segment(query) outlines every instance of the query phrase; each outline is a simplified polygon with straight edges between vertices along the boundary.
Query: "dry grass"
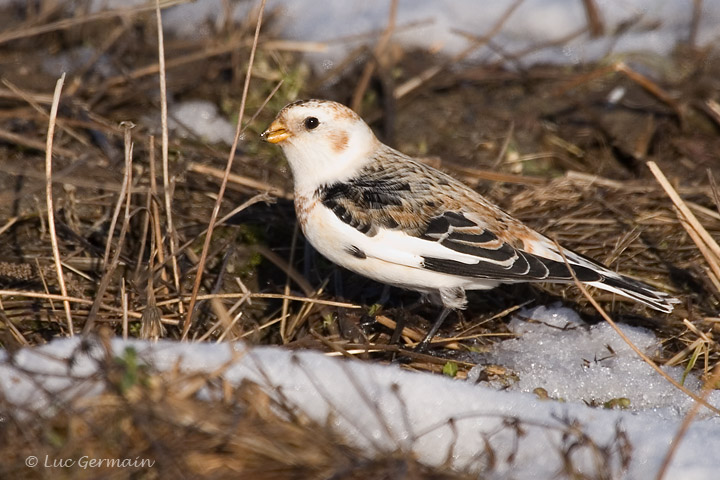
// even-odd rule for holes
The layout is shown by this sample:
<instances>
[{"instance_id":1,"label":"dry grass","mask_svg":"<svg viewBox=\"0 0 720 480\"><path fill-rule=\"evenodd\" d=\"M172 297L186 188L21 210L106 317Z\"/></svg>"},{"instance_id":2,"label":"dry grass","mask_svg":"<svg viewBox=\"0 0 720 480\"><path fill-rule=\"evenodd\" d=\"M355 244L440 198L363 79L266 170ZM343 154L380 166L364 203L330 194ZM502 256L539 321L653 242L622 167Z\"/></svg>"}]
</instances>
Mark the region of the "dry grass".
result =
<instances>
[{"instance_id":1,"label":"dry grass","mask_svg":"<svg viewBox=\"0 0 720 480\"><path fill-rule=\"evenodd\" d=\"M712 89L701 88L720 76L717 52L686 50L663 62L664 69L686 74L651 78L634 70L630 61L571 69L541 66L511 71L495 65L449 70L449 64L388 47L391 33L410 26L396 25L392 7L386 31L372 33L380 40L361 66L338 68L320 79L310 76L295 52L324 46L275 40L271 30L259 31L258 10L241 27L220 26L203 40L164 39L164 67L158 60L157 18L147 9L87 16L80 6L73 15L55 10L4 16L0 55L22 59L23 68L1 67L0 120L0 340L7 351L55 338L103 328L130 337L249 342L319 350L374 361L402 358L407 368L440 372L447 359L458 360L460 378L472 364L468 351L485 348L508 335L503 322L523 304L564 299L591 320L600 318L576 287L503 287L491 295L473 294L469 311L454 324L449 321L433 357L409 352L437 312L428 306L407 308L417 297L394 289L382 309L373 304L383 296L381 286L339 270L310 251L295 226L287 168L277 151L253 139L283 104L300 96L322 96L359 104L384 140L413 155L443 154L442 168L473 185L515 215L568 246L678 296L684 302L667 318L607 294L592 291L593 298L616 320L653 327L662 338L665 352L656 362L683 366L708 376L720 359L716 337L720 324L720 207L717 186L720 118ZM271 453L243 451L242 431L288 439L290 452L318 428L277 414L266 394L249 385L231 388L236 408L219 408L212 429L180 424L181 413L203 408L193 396L176 399L171 388L182 380L149 373L138 400L116 390L108 372L108 404L100 398L80 414L72 404L47 422L11 424L26 440L13 455L51 444L57 423L64 447L80 451L107 431L120 431L117 445L97 445L117 454L157 447L167 472L194 472L193 465L253 458L237 468L259 468ZM146 119L164 110L157 98L159 72L176 100L203 98L218 104L245 131L235 155L197 138L180 139ZM309 477L358 467L415 470L420 478L438 478L408 457L368 459L327 432L316 451L297 452L279 461L275 478ZM65 51L85 43L97 52L66 78L62 96L49 93L57 78L41 69L49 51ZM468 37L468 47L455 61L483 46L490 46L503 21L484 37ZM191 455L170 454L184 442L204 446ZM611 106L607 95L619 85L627 90L623 101ZM511 64L532 50L501 53ZM220 431L233 439L217 454ZM170 432L185 429L177 438L147 432ZM395 325L405 322L400 336L392 338ZM112 65L111 73L102 74L99 65ZM163 136L158 157L157 133ZM595 18L592 31L603 30ZM652 174L644 162L654 160ZM51 147L52 163L44 161Z\"/></svg>"}]
</instances>

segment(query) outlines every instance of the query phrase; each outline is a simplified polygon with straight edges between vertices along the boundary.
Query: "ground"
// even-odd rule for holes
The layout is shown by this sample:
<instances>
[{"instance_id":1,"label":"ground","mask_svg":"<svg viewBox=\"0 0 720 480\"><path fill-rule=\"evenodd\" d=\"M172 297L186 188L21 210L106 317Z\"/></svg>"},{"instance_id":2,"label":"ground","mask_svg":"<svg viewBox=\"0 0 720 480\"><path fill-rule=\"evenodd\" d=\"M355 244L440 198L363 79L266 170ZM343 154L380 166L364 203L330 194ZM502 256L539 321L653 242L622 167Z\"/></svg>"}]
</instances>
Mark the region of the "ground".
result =
<instances>
[{"instance_id":1,"label":"ground","mask_svg":"<svg viewBox=\"0 0 720 480\"><path fill-rule=\"evenodd\" d=\"M322 75L312 73L299 54L265 46L262 32L243 120L246 125L220 209L220 218L249 199L259 200L214 229L199 294L235 294L230 298L202 297L190 324L185 323L207 228L229 152L229 145L169 133L169 200L164 192L155 22L151 13L137 13L126 20L112 16L42 33L30 29L30 24L48 24L66 16L61 11L14 11L2 16L5 31L27 32L0 44L0 75L4 81L0 101L0 319L1 342L7 351L71 334L61 300L43 294L60 294L47 215L45 145L52 92L60 73L48 61L80 47L91 47L91 54L68 71L62 91L53 148L52 195L57 240L68 296L83 300L70 302L73 330L176 339L245 340L255 344L342 351L369 349L358 357L380 362L401 361L410 369L440 371L455 359L461 378L472 365L472 353L508 336L508 315L523 305L562 301L593 322L602 318L576 286L523 285L470 294L470 308L441 330L442 341L426 356L410 350L437 313L433 306L417 304L417 294L383 287L332 265L308 248L297 229L290 199L291 177L279 149L262 143L258 136L283 105L298 98L323 97L351 104L362 71L373 56L365 50L345 67ZM688 235L671 200L645 163L655 162L715 242L720 236L720 205L714 183L720 176L719 54L714 50L679 46L670 58L631 56L605 59L594 65L513 67L445 61L426 53L395 50L381 59L361 97L362 114L385 142L461 178L515 216L569 247L678 296L683 302L667 317L599 292L591 293L615 320L652 327L665 342L660 362L670 359L707 374L718 361L716 334L720 301L718 258ZM201 99L215 103L226 118L237 121L255 22L240 28L220 28L206 40L166 38L167 87L172 103ZM132 141L131 196L127 208L121 196L127 151L122 139L126 132ZM443 72L399 98L395 89L437 64ZM397 344L391 342L392 326L402 317L407 325ZM123 326L122 290L127 293L127 323ZM168 228L166 204L171 204L173 231ZM280 79L285 82L264 104Z\"/></svg>"}]
</instances>

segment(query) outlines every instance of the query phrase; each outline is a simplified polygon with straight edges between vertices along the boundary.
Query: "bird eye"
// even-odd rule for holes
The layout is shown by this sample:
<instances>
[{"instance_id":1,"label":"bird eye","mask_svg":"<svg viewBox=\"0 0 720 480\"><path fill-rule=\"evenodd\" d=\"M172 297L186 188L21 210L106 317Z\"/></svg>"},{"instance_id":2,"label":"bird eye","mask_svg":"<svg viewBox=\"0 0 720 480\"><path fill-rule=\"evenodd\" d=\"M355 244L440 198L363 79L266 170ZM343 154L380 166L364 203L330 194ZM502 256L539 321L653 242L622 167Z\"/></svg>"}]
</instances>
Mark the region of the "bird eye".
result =
<instances>
[{"instance_id":1,"label":"bird eye","mask_svg":"<svg viewBox=\"0 0 720 480\"><path fill-rule=\"evenodd\" d=\"M304 121L304 125L306 129L310 130L314 129L318 126L320 122L319 121L316 117L307 117Z\"/></svg>"}]
</instances>

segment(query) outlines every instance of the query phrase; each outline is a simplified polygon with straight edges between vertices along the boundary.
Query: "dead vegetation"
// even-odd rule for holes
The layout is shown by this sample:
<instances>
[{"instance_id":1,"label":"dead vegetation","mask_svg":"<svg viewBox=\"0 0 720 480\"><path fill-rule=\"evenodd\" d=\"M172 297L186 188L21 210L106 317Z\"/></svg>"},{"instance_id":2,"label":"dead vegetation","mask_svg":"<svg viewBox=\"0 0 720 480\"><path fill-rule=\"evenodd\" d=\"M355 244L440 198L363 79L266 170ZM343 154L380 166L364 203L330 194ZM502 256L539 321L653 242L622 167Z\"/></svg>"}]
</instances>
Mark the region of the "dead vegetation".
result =
<instances>
[{"instance_id":1,"label":"dead vegetation","mask_svg":"<svg viewBox=\"0 0 720 480\"><path fill-rule=\"evenodd\" d=\"M258 10L239 26L226 21L201 39L165 38L163 69L159 66L156 18L151 8L91 14L80 1L71 12L51 1L39 8L28 7L1 16L0 61L0 336L6 351L64 336L106 328L123 337L232 341L315 349L380 362L400 357L410 369L441 371L448 358L457 360L461 376L472 365L466 352L487 347L507 335L504 320L523 305L561 300L579 309L590 321L602 318L576 287L516 286L471 295L471 309L446 327L433 357L409 352L437 313L431 306L414 306L416 295L394 289L384 298L382 286L339 270L308 249L293 220L290 178L278 151L260 143L256 136L284 104L298 97L321 96L357 105L385 141L410 154L420 155L472 185L518 217L567 246L676 295L683 303L664 319L642 307L597 291L591 294L615 320L648 326L660 334L666 348L659 364L684 365L707 376L720 359L716 337L720 322L720 194L716 185L720 172L719 52L682 46L672 58L657 59L651 76L640 57L576 67L507 68L499 65L460 65L465 56L491 41L494 32L468 37L468 50L448 63L419 52L401 52L387 41L396 25L391 14L387 30L368 34L378 40L373 51L353 52L352 59L320 78L310 74L297 52L323 45L279 41L273 33L271 12L253 50ZM162 136L158 72L164 72L171 102L203 98L219 106L225 117L242 119L244 134L231 164L226 145L211 145L196 137ZM81 421L71 408L52 419L75 439L91 439L98 432L133 424L122 445L134 445L138 419L156 421L149 412L170 400L163 396L159 404L135 403L123 417L115 406L94 406ZM304 444L308 430L263 415L253 401L219 414L218 426L242 419L259 437L281 428L291 443ZM52 89L58 79L49 51L77 59L53 101ZM26 432L27 449L45 441L50 424L15 425ZM365 462L353 449L326 453L320 444L313 461L325 455ZM211 435L200 431L177 436L177 442L207 443ZM168 460L169 471L181 471L199 457ZM391 472L398 461L434 478L408 459L383 459ZM46 161L48 126L54 126L51 163ZM280 465L268 479L298 476ZM502 53L511 66L529 52ZM208 446L203 462L220 461L217 453ZM176 423L152 424L157 431L172 431ZM405 330L393 336L394 325L406 319ZM183 409L192 410L198 400L186 399ZM255 52L252 75L248 75L250 52ZM248 391L245 385L234 392L238 400ZM209 222L219 197L217 221ZM236 412L251 409L246 418ZM128 402L121 393L114 401Z\"/></svg>"}]
</instances>

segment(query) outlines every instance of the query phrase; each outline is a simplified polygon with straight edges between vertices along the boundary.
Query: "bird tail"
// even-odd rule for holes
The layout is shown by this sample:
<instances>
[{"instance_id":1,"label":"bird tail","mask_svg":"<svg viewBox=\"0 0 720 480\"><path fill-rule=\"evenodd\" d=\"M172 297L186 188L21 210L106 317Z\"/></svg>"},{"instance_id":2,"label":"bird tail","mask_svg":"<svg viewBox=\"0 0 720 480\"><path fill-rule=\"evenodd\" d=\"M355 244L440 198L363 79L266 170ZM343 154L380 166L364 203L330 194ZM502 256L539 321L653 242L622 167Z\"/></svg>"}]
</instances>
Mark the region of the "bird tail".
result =
<instances>
[{"instance_id":1,"label":"bird tail","mask_svg":"<svg viewBox=\"0 0 720 480\"><path fill-rule=\"evenodd\" d=\"M679 300L664 292L659 291L641 282L625 276L617 274L608 270L604 274L602 279L594 282L588 282L589 285L621 295L647 305L656 310L667 313L673 312L674 304L681 303Z\"/></svg>"},{"instance_id":2,"label":"bird tail","mask_svg":"<svg viewBox=\"0 0 720 480\"><path fill-rule=\"evenodd\" d=\"M666 313L672 312L675 304L681 303L679 300L642 282L615 272L601 264L576 252L564 249L564 253L568 261L575 269L579 279L585 284L623 296L644 304L656 310ZM582 268L592 271L598 276L595 278L582 278L582 273L589 273ZM580 266L580 271L576 268Z\"/></svg>"}]
</instances>

